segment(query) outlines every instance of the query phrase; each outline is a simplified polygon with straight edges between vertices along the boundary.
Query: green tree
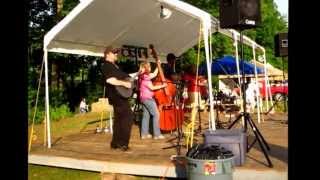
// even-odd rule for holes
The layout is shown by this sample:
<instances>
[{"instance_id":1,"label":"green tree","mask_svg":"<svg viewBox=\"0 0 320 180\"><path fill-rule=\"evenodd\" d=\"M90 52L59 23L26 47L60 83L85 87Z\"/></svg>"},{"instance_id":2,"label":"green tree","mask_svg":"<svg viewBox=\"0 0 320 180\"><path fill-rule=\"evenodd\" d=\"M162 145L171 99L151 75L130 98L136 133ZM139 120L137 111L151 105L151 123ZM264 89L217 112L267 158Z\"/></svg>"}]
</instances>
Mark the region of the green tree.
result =
<instances>
[{"instance_id":1,"label":"green tree","mask_svg":"<svg viewBox=\"0 0 320 180\"><path fill-rule=\"evenodd\" d=\"M273 0L262 0L260 12L261 12L261 24L256 28L248 29L244 31L243 30L243 34L249 37L255 41L266 49L266 58L269 63L278 68L282 69L282 61L278 58L274 56L274 36L278 33L283 32L287 32L288 30L287 22L284 16L281 16L277 9L276 5ZM233 54L234 50L232 43L229 38L213 35L213 53L214 57L220 57L229 54ZM184 0L184 1L197 7L209 13L213 16L219 19L219 0ZM244 59L252 59L252 51L251 47L245 46L244 49ZM285 61L285 70L287 70L287 61ZM257 54L261 54L261 52L257 52ZM240 50L240 47L237 48Z\"/></svg>"}]
</instances>

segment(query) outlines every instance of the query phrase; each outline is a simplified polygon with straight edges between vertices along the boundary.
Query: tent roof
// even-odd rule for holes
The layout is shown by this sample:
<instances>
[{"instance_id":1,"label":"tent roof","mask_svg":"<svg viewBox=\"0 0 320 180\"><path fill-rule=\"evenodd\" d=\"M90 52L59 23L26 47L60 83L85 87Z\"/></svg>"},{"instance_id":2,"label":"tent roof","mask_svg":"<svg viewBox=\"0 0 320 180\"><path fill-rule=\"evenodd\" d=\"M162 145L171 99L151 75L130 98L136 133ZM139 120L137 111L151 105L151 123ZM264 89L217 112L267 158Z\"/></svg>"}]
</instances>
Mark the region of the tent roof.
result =
<instances>
[{"instance_id":1,"label":"tent roof","mask_svg":"<svg viewBox=\"0 0 320 180\"><path fill-rule=\"evenodd\" d=\"M218 31L232 38L234 33L238 32L227 29L220 29L218 20L202 10L184 2L177 0L82 0L68 15L47 33L44 39L44 48L51 52L55 52L97 56L103 56L103 51L106 46L111 45L118 47L125 45L129 45L143 47L147 47L150 43L154 45L160 56L160 58L171 52L179 56L188 49L197 44L198 40L200 24L201 22L207 25L213 32ZM171 10L172 14L170 18L162 20L159 16L161 5ZM244 42L249 45L255 42L244 36Z\"/></svg>"},{"instance_id":2,"label":"tent roof","mask_svg":"<svg viewBox=\"0 0 320 180\"><path fill-rule=\"evenodd\" d=\"M283 71L279 69L272 66L271 64L267 63L266 66L267 72L269 77L270 76L283 76ZM264 64L258 61L256 61L256 63L257 67L264 68ZM287 73L285 73L286 78L287 77Z\"/></svg>"},{"instance_id":3,"label":"tent roof","mask_svg":"<svg viewBox=\"0 0 320 180\"><path fill-rule=\"evenodd\" d=\"M236 58L232 56L225 56L223 57L218 59L214 61L213 60L211 71L212 71L211 74L216 75L233 75L238 74L237 69L237 67ZM239 67L240 73L241 75L243 70L246 75L251 74L255 74L255 69L254 64L251 64L250 62L242 60L239 60ZM206 74L207 72L206 68L206 64L204 62L199 68L199 74ZM257 74L262 74L264 73L263 68L257 66ZM244 67L244 69L241 68Z\"/></svg>"}]
</instances>

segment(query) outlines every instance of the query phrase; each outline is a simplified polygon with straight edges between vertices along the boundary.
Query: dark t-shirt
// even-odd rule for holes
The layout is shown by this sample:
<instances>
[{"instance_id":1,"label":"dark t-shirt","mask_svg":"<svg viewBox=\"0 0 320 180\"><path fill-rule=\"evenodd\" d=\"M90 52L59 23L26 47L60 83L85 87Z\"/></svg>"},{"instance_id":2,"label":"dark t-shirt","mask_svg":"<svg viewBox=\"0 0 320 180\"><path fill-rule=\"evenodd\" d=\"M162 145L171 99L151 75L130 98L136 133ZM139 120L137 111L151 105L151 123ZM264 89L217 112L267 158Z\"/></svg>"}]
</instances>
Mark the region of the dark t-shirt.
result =
<instances>
[{"instance_id":1,"label":"dark t-shirt","mask_svg":"<svg viewBox=\"0 0 320 180\"><path fill-rule=\"evenodd\" d=\"M106 96L109 100L110 104L115 104L119 101L125 99L116 91L115 86L108 83L106 83L106 79L113 77L114 77L117 79L122 80L130 76L124 72L115 65L113 63L106 61L105 60L101 67L101 70L104 77L104 82L106 86Z\"/></svg>"},{"instance_id":2,"label":"dark t-shirt","mask_svg":"<svg viewBox=\"0 0 320 180\"><path fill-rule=\"evenodd\" d=\"M166 79L172 80L171 76L174 74L175 74L174 69L167 64L162 64L162 67L164 75Z\"/></svg>"},{"instance_id":3,"label":"dark t-shirt","mask_svg":"<svg viewBox=\"0 0 320 180\"><path fill-rule=\"evenodd\" d=\"M179 76L180 73L181 75L181 72L180 71L176 69L176 71L174 71L174 69L168 64L161 64L161 66L163 70L164 75L167 80L169 80L173 81L172 76L176 76L175 75Z\"/></svg>"}]
</instances>

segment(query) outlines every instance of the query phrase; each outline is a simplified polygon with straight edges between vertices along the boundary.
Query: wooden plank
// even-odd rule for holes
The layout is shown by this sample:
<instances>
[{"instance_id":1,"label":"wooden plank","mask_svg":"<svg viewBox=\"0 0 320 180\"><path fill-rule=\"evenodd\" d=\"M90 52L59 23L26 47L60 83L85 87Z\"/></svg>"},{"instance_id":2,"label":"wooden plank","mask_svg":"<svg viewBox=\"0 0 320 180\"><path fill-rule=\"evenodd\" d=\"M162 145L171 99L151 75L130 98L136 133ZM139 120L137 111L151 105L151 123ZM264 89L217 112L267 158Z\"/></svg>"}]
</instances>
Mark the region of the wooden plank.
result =
<instances>
[{"instance_id":1,"label":"wooden plank","mask_svg":"<svg viewBox=\"0 0 320 180\"><path fill-rule=\"evenodd\" d=\"M170 177L175 178L179 177L180 178L185 178L186 176L185 169L181 166L176 166L172 163L168 162L166 166L162 165L137 164L121 163L93 160L85 160L70 158L56 156L36 155L30 154L28 157L28 162L31 164L43 165L50 166L68 168L83 170L101 172L138 175L147 176Z\"/></svg>"},{"instance_id":2,"label":"wooden plank","mask_svg":"<svg viewBox=\"0 0 320 180\"><path fill-rule=\"evenodd\" d=\"M127 174L143 176L155 176L159 177L182 178L186 178L186 174L185 169L179 166L175 167L173 163L168 163L168 166L154 165L131 164L127 163L119 163L102 161L92 160L83 160L71 158L59 157L55 156L35 155L29 155L29 163L32 164L51 166L58 167L77 169L82 170L93 171L105 173L120 174ZM233 179L236 180L271 180L283 180L287 179L287 171L268 170L264 170L246 169L239 167L234 168Z\"/></svg>"}]
</instances>

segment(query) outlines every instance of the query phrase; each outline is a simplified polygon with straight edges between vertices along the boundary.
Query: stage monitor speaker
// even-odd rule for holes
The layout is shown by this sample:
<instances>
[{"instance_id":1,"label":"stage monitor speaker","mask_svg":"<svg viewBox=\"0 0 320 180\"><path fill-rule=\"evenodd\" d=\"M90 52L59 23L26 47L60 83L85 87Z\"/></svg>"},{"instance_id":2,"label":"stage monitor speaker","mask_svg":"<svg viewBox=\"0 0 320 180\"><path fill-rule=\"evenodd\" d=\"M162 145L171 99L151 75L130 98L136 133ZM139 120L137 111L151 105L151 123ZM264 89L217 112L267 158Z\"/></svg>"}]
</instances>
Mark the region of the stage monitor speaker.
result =
<instances>
[{"instance_id":1,"label":"stage monitor speaker","mask_svg":"<svg viewBox=\"0 0 320 180\"><path fill-rule=\"evenodd\" d=\"M219 4L220 8L219 11L220 15L219 17L220 23L220 27L223 28L246 29L252 28L257 26L261 23L260 4L260 0L219 0Z\"/></svg>"},{"instance_id":2,"label":"stage monitor speaker","mask_svg":"<svg viewBox=\"0 0 320 180\"><path fill-rule=\"evenodd\" d=\"M286 33L279 33L275 35L274 41L275 47L274 46L275 50L275 56L277 57L288 56L288 34Z\"/></svg>"}]
</instances>

